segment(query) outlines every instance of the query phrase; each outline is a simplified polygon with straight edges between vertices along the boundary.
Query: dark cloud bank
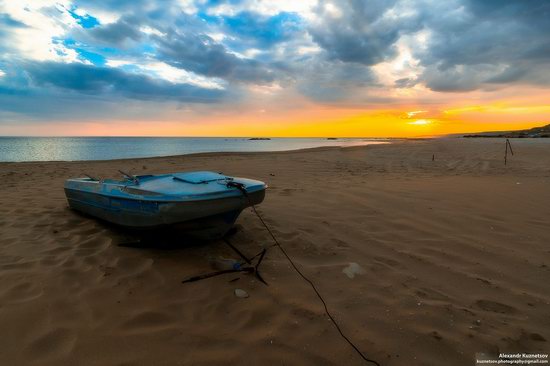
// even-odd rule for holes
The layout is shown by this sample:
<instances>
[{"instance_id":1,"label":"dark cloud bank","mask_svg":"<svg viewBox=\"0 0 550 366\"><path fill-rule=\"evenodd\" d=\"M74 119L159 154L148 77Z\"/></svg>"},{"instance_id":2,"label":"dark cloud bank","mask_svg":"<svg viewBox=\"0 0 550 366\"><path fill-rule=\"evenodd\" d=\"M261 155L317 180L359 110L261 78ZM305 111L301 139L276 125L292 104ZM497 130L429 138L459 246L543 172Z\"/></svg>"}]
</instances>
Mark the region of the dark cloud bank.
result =
<instances>
[{"instance_id":1,"label":"dark cloud bank","mask_svg":"<svg viewBox=\"0 0 550 366\"><path fill-rule=\"evenodd\" d=\"M284 80L285 85L294 85L299 92L315 100L336 101L346 99L356 91L379 85L371 69L376 64L390 60L398 54L396 44L401 37L426 32L428 36L425 46L411 51L424 70L418 77L397 80L395 87L406 88L422 83L432 90L443 92L465 91L521 83L547 86L550 82L547 70L550 65L550 2L535 0L452 0L448 1L352 0L332 0L333 8L324 0L314 9L316 18L311 24L297 14L284 12L274 15L259 14L249 11L223 16L209 15L208 8L218 1L197 5L197 14L185 14L171 1L162 2L147 0L81 2L90 11L105 10L122 14L116 23L71 30L66 37L89 51L115 58L140 57L152 62L161 62L206 77L216 77L226 81L228 90L240 88L248 84L263 84ZM193 103L208 103L222 101L229 92L186 84L178 84L135 73L130 70L90 64L24 61L24 55L14 56L10 51L10 35L14 29L28 26L14 19L8 14L0 14L0 52L8 56L0 56L0 68L6 75L0 78L0 104L15 95L25 98L52 93L60 96L66 93L143 100L170 100ZM304 55L297 55L298 46L308 39L322 51ZM254 47L258 56L243 57L242 52ZM143 27L154 29L154 34L143 32ZM211 35L220 33L226 35L220 39ZM236 6L245 0L231 2Z\"/></svg>"}]
</instances>

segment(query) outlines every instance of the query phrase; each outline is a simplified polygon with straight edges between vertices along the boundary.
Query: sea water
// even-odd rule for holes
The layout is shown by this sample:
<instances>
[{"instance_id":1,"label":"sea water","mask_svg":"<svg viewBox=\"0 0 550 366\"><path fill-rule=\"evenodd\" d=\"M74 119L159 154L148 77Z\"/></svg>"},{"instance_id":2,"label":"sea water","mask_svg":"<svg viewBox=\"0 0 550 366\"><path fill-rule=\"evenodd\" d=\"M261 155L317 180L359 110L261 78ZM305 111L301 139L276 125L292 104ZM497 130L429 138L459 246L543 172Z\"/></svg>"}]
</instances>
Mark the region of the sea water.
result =
<instances>
[{"instance_id":1,"label":"sea water","mask_svg":"<svg viewBox=\"0 0 550 366\"><path fill-rule=\"evenodd\" d=\"M248 138L224 138L166 137L0 137L0 161L5 162L103 160L180 155L196 153L213 152L248 152L281 151L329 146L351 146L384 143L383 139L346 138L338 139L312 138L273 138L269 140L252 140Z\"/></svg>"}]
</instances>

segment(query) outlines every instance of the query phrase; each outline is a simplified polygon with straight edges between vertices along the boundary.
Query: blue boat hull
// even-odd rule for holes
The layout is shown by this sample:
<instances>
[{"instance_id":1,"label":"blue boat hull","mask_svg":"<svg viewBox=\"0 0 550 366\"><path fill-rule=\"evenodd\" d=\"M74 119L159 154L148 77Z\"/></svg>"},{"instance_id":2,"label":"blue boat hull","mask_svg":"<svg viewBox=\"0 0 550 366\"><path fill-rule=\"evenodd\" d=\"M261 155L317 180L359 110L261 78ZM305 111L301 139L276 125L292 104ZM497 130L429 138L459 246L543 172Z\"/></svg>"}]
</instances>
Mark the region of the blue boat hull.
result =
<instances>
[{"instance_id":1,"label":"blue boat hull","mask_svg":"<svg viewBox=\"0 0 550 366\"><path fill-rule=\"evenodd\" d=\"M140 186L119 185L83 179L74 179L66 181L65 192L70 207L75 210L111 223L128 228L139 229L156 229L168 226L173 226L184 231L189 235L200 239L209 240L221 237L232 227L242 210L249 206L261 203L265 196L265 184L257 181L245 180L252 187L246 195L234 188L211 186L192 184L184 182L167 182L178 187L187 184L194 190L202 189L216 190L203 195L196 194L192 196L172 195L160 195L156 192L139 191ZM166 177L164 177L164 185L166 185ZM132 192L138 191L139 196ZM262 184L253 186L256 182ZM148 178L151 182L155 178ZM146 187L145 183L141 185Z\"/></svg>"}]
</instances>

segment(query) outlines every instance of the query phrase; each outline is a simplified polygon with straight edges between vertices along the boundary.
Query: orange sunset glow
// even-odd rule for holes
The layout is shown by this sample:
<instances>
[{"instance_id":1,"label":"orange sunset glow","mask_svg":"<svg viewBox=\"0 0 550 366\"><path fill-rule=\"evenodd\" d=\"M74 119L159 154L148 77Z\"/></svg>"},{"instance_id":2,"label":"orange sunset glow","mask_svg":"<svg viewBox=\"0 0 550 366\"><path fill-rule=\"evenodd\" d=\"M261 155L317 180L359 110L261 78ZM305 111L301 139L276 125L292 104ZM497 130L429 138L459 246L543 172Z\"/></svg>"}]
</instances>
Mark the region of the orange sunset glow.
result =
<instances>
[{"instance_id":1,"label":"orange sunset glow","mask_svg":"<svg viewBox=\"0 0 550 366\"><path fill-rule=\"evenodd\" d=\"M234 114L210 115L207 121L203 121L201 116L193 116L183 121L136 121L60 122L52 122L45 125L30 125L25 128L7 125L2 127L5 134L18 134L44 136L193 136L201 137L220 136L234 137L253 136L277 137L422 137L473 132L526 129L550 123L550 105L514 106L499 104L463 106L439 110L416 110L414 106L397 110L387 110L383 109L359 111L355 109L343 109L329 107L275 114L268 113L264 111L247 114Z\"/></svg>"}]
</instances>

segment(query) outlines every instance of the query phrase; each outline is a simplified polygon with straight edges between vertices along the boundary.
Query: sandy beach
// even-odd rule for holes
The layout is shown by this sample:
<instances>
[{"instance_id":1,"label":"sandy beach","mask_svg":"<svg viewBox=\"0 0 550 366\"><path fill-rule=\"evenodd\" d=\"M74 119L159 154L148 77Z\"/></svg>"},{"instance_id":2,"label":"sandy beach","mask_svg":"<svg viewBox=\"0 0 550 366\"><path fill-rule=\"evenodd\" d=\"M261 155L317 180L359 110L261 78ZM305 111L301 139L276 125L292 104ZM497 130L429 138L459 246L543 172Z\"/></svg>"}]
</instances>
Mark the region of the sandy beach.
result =
<instances>
[{"instance_id":1,"label":"sandy beach","mask_svg":"<svg viewBox=\"0 0 550 366\"><path fill-rule=\"evenodd\" d=\"M184 285L180 281L189 276L212 271L211 259L238 257L223 241L200 245L161 239L154 245L131 247L120 245L136 239L132 235L69 210L63 191L63 180L87 174L102 177L118 177L117 169L146 174L192 170L210 170L262 180L269 184L265 202L257 207L290 255L318 288L341 327L365 355L384 365L473 365L477 352L550 352L550 141L546 139L513 139L514 154L504 166L504 139L427 139L351 148L328 148L276 153L225 153L142 159L84 162L0 163L2 190L0 213L0 365L361 365L366 364L338 334L311 288L296 274L278 248L270 248L260 268L269 286L246 274L231 274ZM237 231L229 240L249 256L272 244L270 237L249 208L237 220ZM235 288L247 290L249 298L235 297ZM344 271L350 265L358 271L352 279Z\"/></svg>"}]
</instances>

